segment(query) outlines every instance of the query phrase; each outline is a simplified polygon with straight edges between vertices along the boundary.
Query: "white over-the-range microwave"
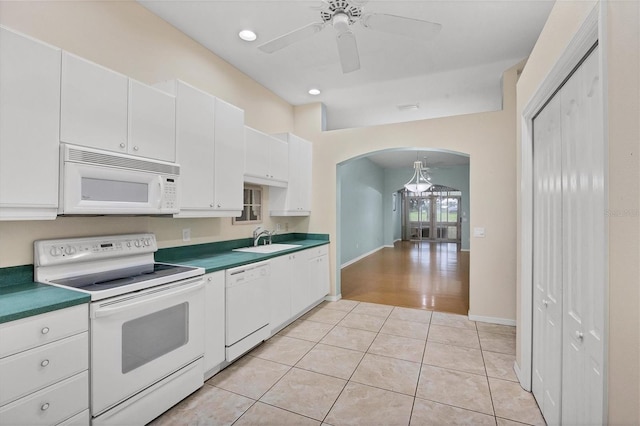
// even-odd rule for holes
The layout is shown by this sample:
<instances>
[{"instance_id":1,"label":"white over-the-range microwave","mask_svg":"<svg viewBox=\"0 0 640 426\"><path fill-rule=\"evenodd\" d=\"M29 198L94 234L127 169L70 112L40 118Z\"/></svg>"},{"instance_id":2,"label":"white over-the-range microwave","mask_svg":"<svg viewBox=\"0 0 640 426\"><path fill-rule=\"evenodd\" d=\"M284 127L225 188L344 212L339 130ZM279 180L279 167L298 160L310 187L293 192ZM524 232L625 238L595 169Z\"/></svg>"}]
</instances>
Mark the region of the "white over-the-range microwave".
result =
<instances>
[{"instance_id":1,"label":"white over-the-range microwave","mask_svg":"<svg viewBox=\"0 0 640 426\"><path fill-rule=\"evenodd\" d=\"M60 178L58 215L169 215L179 212L178 193L179 165L167 162L62 143L60 147Z\"/></svg>"}]
</instances>

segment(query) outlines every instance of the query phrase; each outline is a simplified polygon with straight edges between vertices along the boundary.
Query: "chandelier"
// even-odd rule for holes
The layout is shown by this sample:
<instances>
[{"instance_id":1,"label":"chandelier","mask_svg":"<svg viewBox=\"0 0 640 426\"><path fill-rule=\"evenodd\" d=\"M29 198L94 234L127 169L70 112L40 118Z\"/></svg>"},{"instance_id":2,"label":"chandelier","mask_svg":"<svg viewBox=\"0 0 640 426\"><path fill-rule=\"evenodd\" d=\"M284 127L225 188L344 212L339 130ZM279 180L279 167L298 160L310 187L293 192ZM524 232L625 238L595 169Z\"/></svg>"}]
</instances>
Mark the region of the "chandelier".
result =
<instances>
[{"instance_id":1,"label":"chandelier","mask_svg":"<svg viewBox=\"0 0 640 426\"><path fill-rule=\"evenodd\" d=\"M428 190L432 185L432 184L427 176L426 178L422 172L422 161L414 161L414 167L415 171L413 177L404 186L408 191L416 193L424 192Z\"/></svg>"}]
</instances>

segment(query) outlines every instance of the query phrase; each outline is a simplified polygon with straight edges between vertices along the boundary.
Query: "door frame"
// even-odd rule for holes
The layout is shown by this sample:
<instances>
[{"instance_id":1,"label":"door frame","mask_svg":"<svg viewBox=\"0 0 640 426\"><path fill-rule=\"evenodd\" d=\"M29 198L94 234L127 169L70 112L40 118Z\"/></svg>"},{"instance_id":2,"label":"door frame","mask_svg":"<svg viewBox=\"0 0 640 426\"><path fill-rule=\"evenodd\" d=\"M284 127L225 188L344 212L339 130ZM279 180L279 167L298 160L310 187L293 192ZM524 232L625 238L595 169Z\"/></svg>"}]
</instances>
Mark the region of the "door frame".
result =
<instances>
[{"instance_id":1,"label":"door frame","mask_svg":"<svg viewBox=\"0 0 640 426\"><path fill-rule=\"evenodd\" d=\"M533 328L533 179L533 118L542 109L597 41L600 47L600 73L602 80L603 111L605 118L603 128L603 139L606 147L608 145L607 132L607 100L606 37L605 25L607 1L601 1L596 3L590 13L565 49L561 53L557 61L526 105L520 118L521 122L521 171L520 175L521 207L520 211L521 235L519 247L519 261L521 269L520 280L520 298L518 305L521 320L517 338L520 348L520 365L517 358L513 368L522 387L529 392L532 388L532 372L533 350L532 346ZM604 357L604 380L605 386L603 397L604 414L606 419L607 352L608 340L606 331L608 327L608 280L605 284L604 310L605 316ZM608 242L608 228L604 240Z\"/></svg>"}]
</instances>

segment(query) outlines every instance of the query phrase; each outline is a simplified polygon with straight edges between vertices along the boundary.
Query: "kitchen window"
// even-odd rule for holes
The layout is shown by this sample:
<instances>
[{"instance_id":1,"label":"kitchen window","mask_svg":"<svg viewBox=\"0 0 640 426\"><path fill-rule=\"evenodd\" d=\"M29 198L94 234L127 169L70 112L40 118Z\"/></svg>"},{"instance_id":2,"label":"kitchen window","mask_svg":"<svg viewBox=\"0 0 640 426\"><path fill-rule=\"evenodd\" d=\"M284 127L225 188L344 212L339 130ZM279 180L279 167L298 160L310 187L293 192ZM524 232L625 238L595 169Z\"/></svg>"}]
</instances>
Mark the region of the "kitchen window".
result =
<instances>
[{"instance_id":1,"label":"kitchen window","mask_svg":"<svg viewBox=\"0 0 640 426\"><path fill-rule=\"evenodd\" d=\"M233 224L249 224L262 223L262 188L258 186L245 185L244 189L243 206L243 210L241 216L233 218Z\"/></svg>"}]
</instances>

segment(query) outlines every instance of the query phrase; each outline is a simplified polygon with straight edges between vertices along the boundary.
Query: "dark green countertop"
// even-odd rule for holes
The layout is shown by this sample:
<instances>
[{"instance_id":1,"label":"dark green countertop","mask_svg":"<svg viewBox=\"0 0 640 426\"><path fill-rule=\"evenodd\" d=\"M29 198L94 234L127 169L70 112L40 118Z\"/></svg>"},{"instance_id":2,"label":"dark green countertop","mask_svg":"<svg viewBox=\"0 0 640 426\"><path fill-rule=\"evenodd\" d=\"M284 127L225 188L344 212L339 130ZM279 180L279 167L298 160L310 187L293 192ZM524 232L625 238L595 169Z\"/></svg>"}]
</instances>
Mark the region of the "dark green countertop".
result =
<instances>
[{"instance_id":1,"label":"dark green countertop","mask_svg":"<svg viewBox=\"0 0 640 426\"><path fill-rule=\"evenodd\" d=\"M0 324L11 321L89 302L91 297L84 293L39 283L33 282L33 264L12 267L0 268ZM252 238L163 249L158 250L155 255L155 261L160 262L182 264L190 266L202 267L208 273L231 268L265 260L286 254L318 246L329 244L329 237L325 234L303 234L292 233L274 236L273 243L299 244L300 247L285 250L269 254L261 254L237 252L231 250L252 245Z\"/></svg>"},{"instance_id":2,"label":"dark green countertop","mask_svg":"<svg viewBox=\"0 0 640 426\"><path fill-rule=\"evenodd\" d=\"M235 248L247 247L252 245L252 239L244 239L188 246L159 250L155 256L155 260L159 262L172 263L205 268L206 273L218 271L261 261L310 248L329 244L328 234L287 234L274 236L273 243L294 244L301 246L268 254L261 254L231 251Z\"/></svg>"},{"instance_id":3,"label":"dark green countertop","mask_svg":"<svg viewBox=\"0 0 640 426\"><path fill-rule=\"evenodd\" d=\"M3 323L23 318L57 310L89 302L90 296L84 293L39 283L33 282L33 264L0 269L0 323Z\"/></svg>"}]
</instances>

